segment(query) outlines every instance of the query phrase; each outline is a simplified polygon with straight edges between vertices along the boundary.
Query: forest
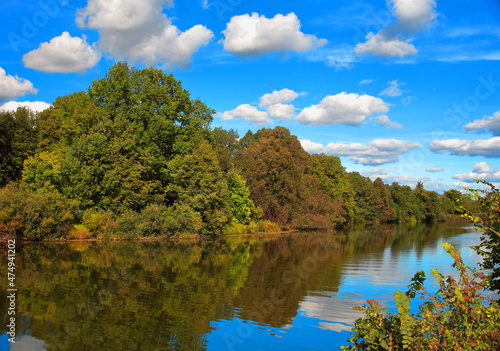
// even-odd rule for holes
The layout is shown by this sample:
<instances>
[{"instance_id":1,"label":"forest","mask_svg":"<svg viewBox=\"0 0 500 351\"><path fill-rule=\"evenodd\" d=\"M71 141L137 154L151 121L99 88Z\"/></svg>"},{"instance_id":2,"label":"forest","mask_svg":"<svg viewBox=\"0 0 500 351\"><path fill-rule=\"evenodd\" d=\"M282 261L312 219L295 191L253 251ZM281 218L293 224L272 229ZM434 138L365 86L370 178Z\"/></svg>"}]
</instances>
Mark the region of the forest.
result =
<instances>
[{"instance_id":1,"label":"forest","mask_svg":"<svg viewBox=\"0 0 500 351\"><path fill-rule=\"evenodd\" d=\"M379 178L372 180L356 172L347 172L338 157L321 154L310 155L301 146L299 140L284 127L248 132L243 136L232 130L210 127L215 112L198 99L193 99L174 76L155 68L136 69L124 63L116 63L103 78L93 81L86 92L78 92L57 98L50 108L39 113L23 108L0 114L0 236L13 236L31 240L54 239L124 239L198 234L208 236L224 234L267 232L306 228L333 228L351 223L372 222L431 222L459 218L459 207L473 209L475 202L457 190L448 190L442 194L426 190L421 182L414 188L396 183L386 184Z\"/></svg>"}]
</instances>

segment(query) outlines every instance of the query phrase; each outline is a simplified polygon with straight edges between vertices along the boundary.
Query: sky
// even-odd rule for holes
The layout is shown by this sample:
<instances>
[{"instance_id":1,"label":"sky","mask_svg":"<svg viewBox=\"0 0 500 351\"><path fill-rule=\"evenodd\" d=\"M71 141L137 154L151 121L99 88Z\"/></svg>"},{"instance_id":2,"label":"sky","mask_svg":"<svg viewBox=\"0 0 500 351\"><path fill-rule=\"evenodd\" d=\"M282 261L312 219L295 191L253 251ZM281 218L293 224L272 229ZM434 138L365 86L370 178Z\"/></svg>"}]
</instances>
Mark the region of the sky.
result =
<instances>
[{"instance_id":1,"label":"sky","mask_svg":"<svg viewBox=\"0 0 500 351\"><path fill-rule=\"evenodd\" d=\"M0 110L9 110L21 105L39 111L49 107L57 97L87 89L92 81L103 77L114 62L125 61L138 68L156 67L174 75L190 93L215 111L213 126L237 130L240 135L263 128L286 127L298 138L306 151L340 157L347 172L356 171L373 179L379 177L386 183L396 182L413 186L421 180L426 189L440 191L477 187L473 180L482 179L500 186L500 0L456 1L428 0L321 0L276 2L256 0L3 0L0 5Z\"/></svg>"}]
</instances>

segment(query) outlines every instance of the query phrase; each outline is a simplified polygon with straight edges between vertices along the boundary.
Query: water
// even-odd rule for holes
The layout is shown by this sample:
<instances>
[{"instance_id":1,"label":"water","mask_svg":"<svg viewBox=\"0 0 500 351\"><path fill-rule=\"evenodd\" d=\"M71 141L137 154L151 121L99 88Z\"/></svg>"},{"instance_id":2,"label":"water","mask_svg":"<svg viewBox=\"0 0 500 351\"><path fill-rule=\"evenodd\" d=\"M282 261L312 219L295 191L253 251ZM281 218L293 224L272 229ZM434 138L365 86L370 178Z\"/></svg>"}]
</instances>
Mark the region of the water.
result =
<instances>
[{"instance_id":1,"label":"water","mask_svg":"<svg viewBox=\"0 0 500 351\"><path fill-rule=\"evenodd\" d=\"M479 242L479 234L469 227L447 224L419 225L388 225L334 233L312 232L260 237L231 237L208 242L184 241L179 242L47 243L17 244L16 271L17 302L16 344L8 344L6 330L8 322L6 298L1 300L0 350L263 350L336 350L345 345L354 321L360 315L351 307L364 304L367 299L375 298L390 309L394 308L393 293L399 290L405 291L416 270L424 270L428 276L426 286L431 293L438 288L430 273L432 267L444 274L453 274L452 260L441 246L442 242L449 242L461 251L465 262L473 266L479 259L469 247ZM0 289L1 296L7 296L7 280L2 278ZM1 262L6 262L6 252L1 252Z\"/></svg>"}]
</instances>

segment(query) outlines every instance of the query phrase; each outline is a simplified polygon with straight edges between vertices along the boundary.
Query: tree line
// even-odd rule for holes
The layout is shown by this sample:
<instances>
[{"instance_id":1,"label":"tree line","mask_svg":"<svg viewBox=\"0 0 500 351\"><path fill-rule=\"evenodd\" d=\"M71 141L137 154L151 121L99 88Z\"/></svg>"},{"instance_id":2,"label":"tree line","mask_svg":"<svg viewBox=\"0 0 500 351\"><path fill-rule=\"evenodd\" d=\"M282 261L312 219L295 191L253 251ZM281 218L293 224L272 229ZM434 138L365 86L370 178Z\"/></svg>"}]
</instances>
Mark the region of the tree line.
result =
<instances>
[{"instance_id":1,"label":"tree line","mask_svg":"<svg viewBox=\"0 0 500 351\"><path fill-rule=\"evenodd\" d=\"M386 184L379 178L373 181L356 172L347 172L337 156L310 155L301 146L299 140L284 127L248 132L241 138L236 131L210 127L215 112L190 95L173 76L155 68L135 69L124 63L116 63L103 78L93 81L86 92L78 92L57 98L52 107L38 114L21 107L16 112L0 112L0 234L35 239L76 238L131 238L196 233L207 235L244 232L275 231L285 228L329 228L352 222L440 221L457 214L455 209L457 202L471 208L475 203L454 189L441 194L426 190L421 182L414 188L396 183Z\"/></svg>"}]
</instances>

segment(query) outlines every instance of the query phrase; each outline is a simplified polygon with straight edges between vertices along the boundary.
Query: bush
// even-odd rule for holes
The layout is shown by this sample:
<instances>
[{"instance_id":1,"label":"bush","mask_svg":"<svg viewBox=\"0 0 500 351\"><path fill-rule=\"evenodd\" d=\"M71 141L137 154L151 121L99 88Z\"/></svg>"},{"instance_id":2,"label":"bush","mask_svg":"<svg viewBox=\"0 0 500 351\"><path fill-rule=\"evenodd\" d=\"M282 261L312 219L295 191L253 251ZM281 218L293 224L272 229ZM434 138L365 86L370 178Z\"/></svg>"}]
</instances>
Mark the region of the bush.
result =
<instances>
[{"instance_id":1,"label":"bush","mask_svg":"<svg viewBox=\"0 0 500 351\"><path fill-rule=\"evenodd\" d=\"M479 208L482 212L479 216L471 213L462 207L466 217L473 221L474 225L482 232L481 244L473 248L484 258L480 266L489 272L486 276L487 287L500 294L500 192L490 183L483 181L476 181L490 187L491 191L469 189L472 193L474 198L479 202Z\"/></svg>"},{"instance_id":2,"label":"bush","mask_svg":"<svg viewBox=\"0 0 500 351\"><path fill-rule=\"evenodd\" d=\"M82 240L91 238L92 234L85 226L81 225L74 225L67 235L67 238L70 239Z\"/></svg>"},{"instance_id":3,"label":"bush","mask_svg":"<svg viewBox=\"0 0 500 351\"><path fill-rule=\"evenodd\" d=\"M0 235L14 235L20 238L35 240L64 238L72 228L73 224L78 223L79 218L78 213L78 201L68 199L55 190L38 190L34 191L27 188L26 184L22 183L20 184L10 184L0 190Z\"/></svg>"},{"instance_id":4,"label":"bush","mask_svg":"<svg viewBox=\"0 0 500 351\"><path fill-rule=\"evenodd\" d=\"M247 234L264 233L273 233L280 232L281 228L276 224L269 221L260 221L252 222L247 225L242 224L236 221L234 221L226 228L225 233L227 235Z\"/></svg>"},{"instance_id":5,"label":"bush","mask_svg":"<svg viewBox=\"0 0 500 351\"><path fill-rule=\"evenodd\" d=\"M442 244L455 261L454 265L459 273L459 281L450 276L445 277L434 269L432 272L439 282L440 288L435 295L428 294L422 287L426 276L422 271L418 272L412 280L407 293L397 292L395 296L397 308L397 314L388 313L374 300L368 300L368 305L355 308L364 312L365 316L356 320L352 336L348 341L353 345L341 347L345 350L494 350L500 349L500 309L496 302L486 305L486 300L480 291L484 289L483 274L465 266L458 251L448 244ZM419 308L419 313L410 315L410 300L418 293L425 302Z\"/></svg>"},{"instance_id":6,"label":"bush","mask_svg":"<svg viewBox=\"0 0 500 351\"><path fill-rule=\"evenodd\" d=\"M107 239L111 239L116 237L116 232L117 222L115 221L113 213L100 210L86 210L83 215L82 225L90 231L92 235L98 238Z\"/></svg>"}]
</instances>

